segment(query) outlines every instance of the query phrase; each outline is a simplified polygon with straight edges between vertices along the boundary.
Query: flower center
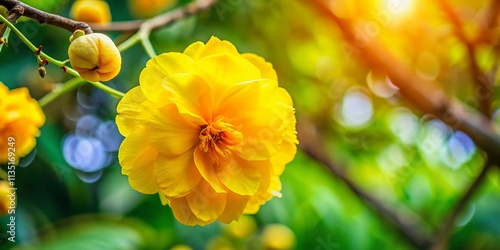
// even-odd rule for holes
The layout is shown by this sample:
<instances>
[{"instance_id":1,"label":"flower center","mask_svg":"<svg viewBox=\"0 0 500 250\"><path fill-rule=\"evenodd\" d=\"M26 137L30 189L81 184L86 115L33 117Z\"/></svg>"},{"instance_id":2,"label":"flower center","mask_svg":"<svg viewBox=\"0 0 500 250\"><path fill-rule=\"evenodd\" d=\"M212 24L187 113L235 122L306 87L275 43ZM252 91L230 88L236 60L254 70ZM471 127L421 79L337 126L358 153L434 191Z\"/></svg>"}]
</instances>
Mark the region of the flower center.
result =
<instances>
[{"instance_id":1,"label":"flower center","mask_svg":"<svg viewBox=\"0 0 500 250\"><path fill-rule=\"evenodd\" d=\"M239 150L239 146L243 140L243 136L239 131L235 130L233 125L224 121L224 117L218 115L213 122L207 125L201 126L201 130L199 136L200 141L199 148L205 153L207 153L216 164L219 164L226 159L231 155L232 151Z\"/></svg>"}]
</instances>

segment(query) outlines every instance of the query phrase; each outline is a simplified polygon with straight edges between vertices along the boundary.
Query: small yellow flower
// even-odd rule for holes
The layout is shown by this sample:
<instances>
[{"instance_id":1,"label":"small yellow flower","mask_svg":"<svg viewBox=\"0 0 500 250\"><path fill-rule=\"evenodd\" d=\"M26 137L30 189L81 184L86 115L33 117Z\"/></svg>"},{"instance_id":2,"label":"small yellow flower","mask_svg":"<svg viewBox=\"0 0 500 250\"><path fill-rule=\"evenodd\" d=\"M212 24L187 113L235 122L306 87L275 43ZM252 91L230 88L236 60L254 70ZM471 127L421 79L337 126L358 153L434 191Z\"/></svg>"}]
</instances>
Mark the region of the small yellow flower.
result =
<instances>
[{"instance_id":1,"label":"small yellow flower","mask_svg":"<svg viewBox=\"0 0 500 250\"><path fill-rule=\"evenodd\" d=\"M98 0L79 0L74 2L71 8L71 17L78 21L90 23L109 23L111 20L111 14L109 6L106 1Z\"/></svg>"},{"instance_id":2,"label":"small yellow flower","mask_svg":"<svg viewBox=\"0 0 500 250\"><path fill-rule=\"evenodd\" d=\"M162 12L176 4L177 0L129 0L129 8L134 16L138 18L147 18L152 17Z\"/></svg>"},{"instance_id":3,"label":"small yellow flower","mask_svg":"<svg viewBox=\"0 0 500 250\"><path fill-rule=\"evenodd\" d=\"M120 72L121 66L121 56L119 51L112 40L106 35L98 33L78 36L72 40L68 50L69 59L72 66L80 75L83 78L89 81L108 81L114 78Z\"/></svg>"},{"instance_id":4,"label":"small yellow flower","mask_svg":"<svg viewBox=\"0 0 500 250\"><path fill-rule=\"evenodd\" d=\"M295 249L296 239L295 235L291 229L284 225L278 224L270 224L265 227L262 233L262 240L264 245L264 249L275 250L286 250Z\"/></svg>"},{"instance_id":5,"label":"small yellow flower","mask_svg":"<svg viewBox=\"0 0 500 250\"><path fill-rule=\"evenodd\" d=\"M192 250L192 248L187 245L181 244L179 244L174 246L169 250Z\"/></svg>"},{"instance_id":6,"label":"small yellow flower","mask_svg":"<svg viewBox=\"0 0 500 250\"><path fill-rule=\"evenodd\" d=\"M0 215L6 215L15 208L16 201L15 192L14 193L12 189L11 191L11 187L7 181L1 180L0 181Z\"/></svg>"},{"instance_id":7,"label":"small yellow flower","mask_svg":"<svg viewBox=\"0 0 500 250\"><path fill-rule=\"evenodd\" d=\"M36 143L35 137L40 135L39 127L43 125L45 121L45 117L40 107L36 101L30 97L29 93L27 88L19 88L11 91L4 85L0 81L0 163L8 162L8 154L9 148L15 147L15 156L16 160L28 154L34 147ZM15 142L12 146L8 144L9 142L9 137L13 137Z\"/></svg>"},{"instance_id":8,"label":"small yellow flower","mask_svg":"<svg viewBox=\"0 0 500 250\"><path fill-rule=\"evenodd\" d=\"M120 102L117 108L118 114L116 120L119 130L125 137L119 151L119 160L124 174L128 175L131 186L140 192L148 194L159 193L162 203L170 205L176 218L182 223L189 225L205 225L217 220L226 223L239 219L243 213L256 213L259 207L274 196L280 196L281 186L279 178L285 167L294 157L297 143L294 110L290 96L283 88L278 87L277 76L271 64L255 54L240 54L231 43L212 37L206 44L199 42L193 43L182 53L166 53L149 60L140 76L140 85L129 91Z\"/></svg>"},{"instance_id":9,"label":"small yellow flower","mask_svg":"<svg viewBox=\"0 0 500 250\"><path fill-rule=\"evenodd\" d=\"M234 221L229 224L224 228L224 232L229 236L232 238L239 240L243 240L247 239L253 234L257 231L258 227L256 221L250 216L245 216L247 215L240 217L239 221Z\"/></svg>"}]
</instances>

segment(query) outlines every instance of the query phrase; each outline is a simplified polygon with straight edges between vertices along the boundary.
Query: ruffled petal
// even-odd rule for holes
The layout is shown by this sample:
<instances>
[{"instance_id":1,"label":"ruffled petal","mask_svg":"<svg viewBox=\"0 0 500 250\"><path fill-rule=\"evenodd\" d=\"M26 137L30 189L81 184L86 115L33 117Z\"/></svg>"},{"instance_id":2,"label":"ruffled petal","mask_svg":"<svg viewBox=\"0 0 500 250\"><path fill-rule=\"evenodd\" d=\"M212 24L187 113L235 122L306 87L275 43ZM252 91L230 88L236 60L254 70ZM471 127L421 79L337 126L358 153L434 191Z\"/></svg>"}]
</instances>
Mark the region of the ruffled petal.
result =
<instances>
[{"instance_id":1,"label":"ruffled petal","mask_svg":"<svg viewBox=\"0 0 500 250\"><path fill-rule=\"evenodd\" d=\"M36 144L36 139L34 138L40 135L39 128L35 126L28 122L23 119L19 119L13 122L12 122L5 128L1 131L4 135L5 141L4 145L7 145L9 134L15 138L16 153L17 159L26 155L29 154ZM7 158L7 150L5 150L3 155Z\"/></svg>"},{"instance_id":2,"label":"ruffled petal","mask_svg":"<svg viewBox=\"0 0 500 250\"><path fill-rule=\"evenodd\" d=\"M164 154L174 156L181 154L185 152L199 142L199 137L200 127L187 121L179 115L179 112L174 104L171 104L149 111L152 115L145 121L149 136L150 143L157 149Z\"/></svg>"},{"instance_id":3,"label":"ruffled petal","mask_svg":"<svg viewBox=\"0 0 500 250\"><path fill-rule=\"evenodd\" d=\"M235 193L231 192L227 192L227 199L226 206L223 212L219 217L218 220L223 223L227 223L228 224L235 220L239 220L239 219L243 213L246 206L250 198L250 196L244 195L239 195Z\"/></svg>"},{"instance_id":4,"label":"ruffled petal","mask_svg":"<svg viewBox=\"0 0 500 250\"><path fill-rule=\"evenodd\" d=\"M231 43L227 41L223 41L216 37L212 36L201 51L200 52L198 58L201 58L206 57L212 55L223 54L227 54L231 55L240 56L235 46Z\"/></svg>"},{"instance_id":5,"label":"ruffled petal","mask_svg":"<svg viewBox=\"0 0 500 250\"><path fill-rule=\"evenodd\" d=\"M269 185L267 190L259 191L257 194L251 197L245 207L244 212L246 214L254 214L258 212L261 206L271 199L274 196L281 197L281 183L279 178L280 177L275 175L271 177L270 181L270 185Z\"/></svg>"},{"instance_id":6,"label":"ruffled petal","mask_svg":"<svg viewBox=\"0 0 500 250\"><path fill-rule=\"evenodd\" d=\"M193 60L190 56L180 53L164 53L148 61L144 69L140 75L140 85L146 97L153 102L163 102L168 95L162 85L162 81L165 76L172 74L190 72L193 64Z\"/></svg>"},{"instance_id":7,"label":"ruffled petal","mask_svg":"<svg viewBox=\"0 0 500 250\"><path fill-rule=\"evenodd\" d=\"M297 150L296 142L295 144L292 140L286 139L281 143L278 150L278 153L271 158L271 162L273 165L274 174L281 175L284 169L284 166L293 160Z\"/></svg>"},{"instance_id":8,"label":"ruffled petal","mask_svg":"<svg viewBox=\"0 0 500 250\"><path fill-rule=\"evenodd\" d=\"M160 153L156 160L154 172L156 183L160 191L167 197L179 197L184 196L193 191L201 180L201 176L194 163L193 152L194 148L193 148L182 154L177 156L171 156Z\"/></svg>"},{"instance_id":9,"label":"ruffled petal","mask_svg":"<svg viewBox=\"0 0 500 250\"><path fill-rule=\"evenodd\" d=\"M186 48L183 53L189 56L194 60L197 60L202 52L205 46L206 45L202 42L198 41L198 42L193 43Z\"/></svg>"},{"instance_id":10,"label":"ruffled petal","mask_svg":"<svg viewBox=\"0 0 500 250\"><path fill-rule=\"evenodd\" d=\"M45 120L45 116L41 108L36 100L31 97L27 88L23 87L21 88L13 89L10 93L8 98L6 102L8 111L13 111L19 114L18 118L22 118L25 122L27 122L33 126L39 127L44 124ZM3 117L3 118L8 120L8 117Z\"/></svg>"},{"instance_id":11,"label":"ruffled petal","mask_svg":"<svg viewBox=\"0 0 500 250\"><path fill-rule=\"evenodd\" d=\"M224 93L228 87L242 82L253 81L260 78L260 71L251 63L239 56L228 54L217 54L205 57L197 61L196 62L193 67L193 73L204 79L210 86L215 93Z\"/></svg>"},{"instance_id":12,"label":"ruffled petal","mask_svg":"<svg viewBox=\"0 0 500 250\"><path fill-rule=\"evenodd\" d=\"M118 128L120 132L123 136L127 136L134 130L139 126L136 122L136 118L140 116L139 107L146 99L140 87L135 87L127 92L125 96L121 99L117 107L117 111L118 115L116 117L116 121Z\"/></svg>"},{"instance_id":13,"label":"ruffled petal","mask_svg":"<svg viewBox=\"0 0 500 250\"><path fill-rule=\"evenodd\" d=\"M271 164L267 161L248 161L243 159L236 155L233 155L230 160L222 164L215 169L217 176L222 183L230 190L238 194L243 195L254 195L258 190L261 183L262 178L261 168L266 168L271 169Z\"/></svg>"},{"instance_id":14,"label":"ruffled petal","mask_svg":"<svg viewBox=\"0 0 500 250\"><path fill-rule=\"evenodd\" d=\"M175 103L181 115L199 126L206 125L208 121L212 120L212 114L213 100L212 91L208 84L201 78L195 75L188 73L180 73L178 74L173 74L165 77L162 84L169 94L169 100Z\"/></svg>"},{"instance_id":15,"label":"ruffled petal","mask_svg":"<svg viewBox=\"0 0 500 250\"><path fill-rule=\"evenodd\" d=\"M225 188L218 178L214 168L214 164L212 160L208 155L204 153L198 148L196 148L194 154L194 158L196 166L198 169L204 180L208 182L217 193L225 193L227 192Z\"/></svg>"},{"instance_id":16,"label":"ruffled petal","mask_svg":"<svg viewBox=\"0 0 500 250\"><path fill-rule=\"evenodd\" d=\"M209 183L205 181L201 181L196 188L190 193L185 197L188 203L191 210L196 217L204 221L209 221L216 220L224 210L226 203L226 194L216 193Z\"/></svg>"},{"instance_id":17,"label":"ruffled petal","mask_svg":"<svg viewBox=\"0 0 500 250\"><path fill-rule=\"evenodd\" d=\"M278 113L274 110L266 108L256 108L258 109L246 110L242 110L237 118L234 119L235 125L241 127L240 130L244 138L244 143L238 155L244 159L249 160L267 160L276 155L284 136L284 128L283 121Z\"/></svg>"},{"instance_id":18,"label":"ruffled petal","mask_svg":"<svg viewBox=\"0 0 500 250\"><path fill-rule=\"evenodd\" d=\"M118 153L118 157L120 164L122 167L122 174L127 175L130 184L132 188L142 193L151 194L158 192L158 188L155 181L154 168L158 153L158 151L148 145L146 139L145 141L146 134L144 129L141 128L136 130L124 139L121 145Z\"/></svg>"},{"instance_id":19,"label":"ruffled petal","mask_svg":"<svg viewBox=\"0 0 500 250\"><path fill-rule=\"evenodd\" d=\"M260 70L261 74L261 78L273 80L278 80L276 72L273 67L271 63L265 61L265 59L261 57L251 53L245 53L241 55L243 57L254 65Z\"/></svg>"},{"instance_id":20,"label":"ruffled petal","mask_svg":"<svg viewBox=\"0 0 500 250\"><path fill-rule=\"evenodd\" d=\"M279 147L278 152L271 160L273 166L279 166L281 167L274 167L276 174L280 175L284 169L279 165L285 165L292 161L297 151L297 145L298 143L296 129L296 121L292 104L292 100L289 94L283 88L279 88L276 94L276 108L281 118L284 122L284 137L282 142Z\"/></svg>"},{"instance_id":21,"label":"ruffled petal","mask_svg":"<svg viewBox=\"0 0 500 250\"><path fill-rule=\"evenodd\" d=\"M250 81L239 83L229 87L224 92L216 94L219 96L215 99L214 108L214 112L215 116L221 115L227 117L237 117L241 110L255 109L259 104L261 84L261 80L256 80L254 81Z\"/></svg>"},{"instance_id":22,"label":"ruffled petal","mask_svg":"<svg viewBox=\"0 0 500 250\"><path fill-rule=\"evenodd\" d=\"M216 220L204 221L202 220L196 217L196 216L192 211L187 201L186 197L181 197L179 198L171 198L170 201L170 206L172 209L174 215L177 220L182 223L189 226L200 225L206 225L211 223L215 221Z\"/></svg>"}]
</instances>

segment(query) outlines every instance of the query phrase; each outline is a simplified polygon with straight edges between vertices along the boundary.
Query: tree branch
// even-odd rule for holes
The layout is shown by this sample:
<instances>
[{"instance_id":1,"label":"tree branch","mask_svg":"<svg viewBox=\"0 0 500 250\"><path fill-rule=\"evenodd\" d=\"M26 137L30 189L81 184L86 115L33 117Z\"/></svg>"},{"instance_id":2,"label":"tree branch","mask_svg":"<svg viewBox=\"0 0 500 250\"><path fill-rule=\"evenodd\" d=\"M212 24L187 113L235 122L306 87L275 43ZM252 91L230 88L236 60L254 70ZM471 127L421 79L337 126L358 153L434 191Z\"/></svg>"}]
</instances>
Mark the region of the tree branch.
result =
<instances>
[{"instance_id":1,"label":"tree branch","mask_svg":"<svg viewBox=\"0 0 500 250\"><path fill-rule=\"evenodd\" d=\"M453 208L449 217L443 221L443 227L441 228L431 249L436 250L447 249L448 239L452 231L455 221L469 201L473 196L473 195L481 185L487 175L486 174L491 165L488 162L483 168L480 173L473 182L470 186L465 192Z\"/></svg>"},{"instance_id":2,"label":"tree branch","mask_svg":"<svg viewBox=\"0 0 500 250\"><path fill-rule=\"evenodd\" d=\"M37 21L41 24L46 24L62 28L72 32L79 29L85 31L86 34L94 33L93 32L89 25L83 22L79 22L57 15L45 12L32 7L20 1L16 0L0 0L0 5L6 7L9 11L16 10L22 15Z\"/></svg>"},{"instance_id":3,"label":"tree branch","mask_svg":"<svg viewBox=\"0 0 500 250\"><path fill-rule=\"evenodd\" d=\"M488 7L485 8L489 11L485 14L485 18L481 20L483 21L477 25L483 30L479 32L478 39L478 41L482 41L485 36L490 35L488 31L488 29L490 29L494 27L498 18L500 14L500 1L496 0L490 0L490 3Z\"/></svg>"},{"instance_id":4,"label":"tree branch","mask_svg":"<svg viewBox=\"0 0 500 250\"><path fill-rule=\"evenodd\" d=\"M21 15L21 13L19 12L23 11L16 7L15 7L10 11L9 12L9 16L8 14L7 20L12 23L15 23L17 20ZM8 25L4 23L0 25L0 36L1 38L4 34L8 26L6 26ZM3 40L2 43L4 42Z\"/></svg>"},{"instance_id":5,"label":"tree branch","mask_svg":"<svg viewBox=\"0 0 500 250\"><path fill-rule=\"evenodd\" d=\"M301 150L318 162L326 166L334 176L341 180L352 192L364 202L371 206L382 218L388 221L397 228L404 238L414 245L420 248L427 248L431 243L430 236L424 234L419 230L424 229L422 220L414 213L410 213L410 209L398 209L399 214L392 210L383 203L362 189L351 180L349 178L340 167L336 166L324 150L324 143L320 137L315 132L316 128L311 124L306 123L306 121L300 120L298 123L298 132Z\"/></svg>"},{"instance_id":6,"label":"tree branch","mask_svg":"<svg viewBox=\"0 0 500 250\"><path fill-rule=\"evenodd\" d=\"M138 31L141 27L150 31L163 27L185 17L192 15L209 8L217 2L217 0L197 0L195 1L175 10L167 12L161 15L145 20L138 20L118 22L114 22L107 24L91 24L92 29L96 31L103 32L109 31L132 32Z\"/></svg>"},{"instance_id":7,"label":"tree branch","mask_svg":"<svg viewBox=\"0 0 500 250\"><path fill-rule=\"evenodd\" d=\"M372 68L378 68L385 72L394 84L398 87L403 97L425 114L430 114L441 120L455 130L460 130L467 134L473 141L487 153L492 163L496 164L500 163L500 138L492 129L491 123L487 117L468 108L455 99L449 98L442 89L437 87L434 83L428 82L420 78L378 43L374 41L359 47L358 37L351 27L350 23L337 17L331 12L326 3L320 0L314 0L309 2L317 11L337 25L340 29L351 50L359 58L365 62Z\"/></svg>"},{"instance_id":8,"label":"tree branch","mask_svg":"<svg viewBox=\"0 0 500 250\"><path fill-rule=\"evenodd\" d=\"M478 39L471 39L467 37L463 27L462 21L453 8L447 0L439 0L438 2L443 12L445 13L449 20L454 26L456 35L463 43L466 47L469 60L469 66L472 78L475 83L477 88L481 88L482 90L476 89L476 98L479 104L479 109L485 116L490 117L492 113L491 108L493 93L493 84L485 74L481 70L477 62L476 55L476 51L475 46L473 41ZM496 16L497 11L491 14ZM487 27L489 26L491 21L488 21ZM497 0L493 0L494 3L498 2Z\"/></svg>"},{"instance_id":9,"label":"tree branch","mask_svg":"<svg viewBox=\"0 0 500 250\"><path fill-rule=\"evenodd\" d=\"M451 231L453 223L460 212L470 199L483 180L489 165L490 164L498 165L500 162L500 138L493 130L489 119L485 116L472 110L468 109L457 100L447 96L442 89L438 88L437 84L420 79L414 72L404 66L402 62L390 54L386 49L376 42L360 45L357 35L349 22L344 19L340 19L331 12L326 3L320 0L315 0L310 2L312 7L318 12L337 25L348 44L350 51L372 68L378 68L384 71L395 85L398 86L403 97L425 114L431 114L438 118L455 130L460 130L464 132L481 148L487 153L489 164L485 166L483 170L470 187L465 193L454 208L451 216L447 219L438 239L441 242L446 242Z\"/></svg>"}]
</instances>

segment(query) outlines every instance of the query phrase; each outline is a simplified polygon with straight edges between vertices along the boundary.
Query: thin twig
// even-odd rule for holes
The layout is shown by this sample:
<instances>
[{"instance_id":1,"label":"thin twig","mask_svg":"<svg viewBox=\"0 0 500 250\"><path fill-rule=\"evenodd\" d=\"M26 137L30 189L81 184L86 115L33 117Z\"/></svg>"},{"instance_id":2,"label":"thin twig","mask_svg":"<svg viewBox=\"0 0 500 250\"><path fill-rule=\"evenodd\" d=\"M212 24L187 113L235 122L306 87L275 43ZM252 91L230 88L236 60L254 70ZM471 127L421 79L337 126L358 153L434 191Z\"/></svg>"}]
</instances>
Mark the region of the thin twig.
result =
<instances>
[{"instance_id":1,"label":"thin twig","mask_svg":"<svg viewBox=\"0 0 500 250\"><path fill-rule=\"evenodd\" d=\"M476 49L475 45L473 41L478 39L472 39L467 37L465 32L463 28L463 24L460 18L447 0L439 0L438 2L443 12L445 13L449 20L454 26L456 35L462 42L466 47L469 60L469 66L472 78L476 85L476 88L481 88L476 90L476 98L479 104L479 109L482 113L488 117L492 115L491 108L493 93L493 84L485 74L481 70L477 62L476 53ZM494 0L494 2L499 2L496 0Z\"/></svg>"},{"instance_id":2,"label":"thin twig","mask_svg":"<svg viewBox=\"0 0 500 250\"><path fill-rule=\"evenodd\" d=\"M0 5L6 7L9 12L16 7L18 9L20 14L27 17L37 21L41 24L46 24L62 28L72 32L79 29L84 31L88 34L93 33L93 32L89 25L83 22L79 22L57 15L45 12L32 7L20 1L16 0L0 0Z\"/></svg>"},{"instance_id":3,"label":"thin twig","mask_svg":"<svg viewBox=\"0 0 500 250\"><path fill-rule=\"evenodd\" d=\"M300 144L302 151L318 162L326 166L334 176L341 180L358 197L363 201L370 205L384 219L388 221L397 228L408 241L419 248L427 248L431 243L430 236L418 230L424 229L423 224L423 220L413 213L409 213L410 209L398 209L399 213L398 213L391 209L382 202L365 191L353 182L344 172L340 167L336 166L324 150L324 143L320 137L315 132L316 127L301 120L299 122L298 133L300 137ZM402 211L407 211L403 215Z\"/></svg>"},{"instance_id":4,"label":"thin twig","mask_svg":"<svg viewBox=\"0 0 500 250\"><path fill-rule=\"evenodd\" d=\"M175 10L167 12L161 15L159 15L151 19L143 20L138 20L118 22L114 22L107 24L91 24L92 30L102 32L111 31L118 31L122 32L129 31L137 31L142 28L151 31L165 26L185 17L192 15L209 8L217 2L217 0L197 0L195 1Z\"/></svg>"},{"instance_id":5,"label":"thin twig","mask_svg":"<svg viewBox=\"0 0 500 250\"><path fill-rule=\"evenodd\" d=\"M454 224L457 218L474 194L485 180L486 174L491 165L488 163L486 163L480 173L452 209L450 216L443 221L443 227L441 228L431 249L436 250L447 249L447 245L449 237L453 229Z\"/></svg>"},{"instance_id":6,"label":"thin twig","mask_svg":"<svg viewBox=\"0 0 500 250\"><path fill-rule=\"evenodd\" d=\"M65 69L65 72L76 77L80 77L79 73L75 70L71 68L65 66L66 61L60 61L53 58L43 52L40 47L36 47L33 43L22 34L22 32L15 27L14 24L10 23L7 19L0 15L0 21L2 21L9 26L14 34L16 34L19 39L31 50L36 53L39 53L39 55L51 63L64 69ZM100 82L87 81L91 84L104 91L114 97L119 98L123 97L124 93L110 87Z\"/></svg>"}]
</instances>

